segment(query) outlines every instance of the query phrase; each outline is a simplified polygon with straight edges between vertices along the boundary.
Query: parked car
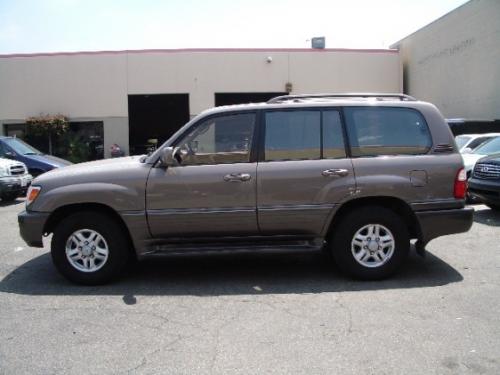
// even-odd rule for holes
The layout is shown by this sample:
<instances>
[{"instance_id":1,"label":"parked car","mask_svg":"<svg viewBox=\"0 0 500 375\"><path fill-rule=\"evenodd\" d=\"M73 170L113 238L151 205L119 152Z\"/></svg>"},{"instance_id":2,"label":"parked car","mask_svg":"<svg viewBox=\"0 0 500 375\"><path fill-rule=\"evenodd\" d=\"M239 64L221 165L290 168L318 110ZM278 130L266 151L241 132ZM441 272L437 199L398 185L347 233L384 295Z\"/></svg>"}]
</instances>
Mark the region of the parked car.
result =
<instances>
[{"instance_id":1,"label":"parked car","mask_svg":"<svg viewBox=\"0 0 500 375\"><path fill-rule=\"evenodd\" d=\"M71 165L72 163L66 160L53 156L45 154L21 140L14 137L10 137L0 136L0 157L7 158L19 161L25 164L28 168L29 173L35 177L53 169Z\"/></svg>"},{"instance_id":2,"label":"parked car","mask_svg":"<svg viewBox=\"0 0 500 375\"><path fill-rule=\"evenodd\" d=\"M475 149L469 153L462 154L463 159L466 172L468 178L470 178L474 166L478 160L486 156L500 152L500 136L491 139Z\"/></svg>"},{"instance_id":3,"label":"parked car","mask_svg":"<svg viewBox=\"0 0 500 375\"><path fill-rule=\"evenodd\" d=\"M494 210L500 211L500 152L480 159L476 164L473 171L472 176L469 181L469 191L471 195L484 203Z\"/></svg>"},{"instance_id":4,"label":"parked car","mask_svg":"<svg viewBox=\"0 0 500 375\"><path fill-rule=\"evenodd\" d=\"M485 134L465 134L459 135L455 137L455 141L459 149L459 152L464 153L470 153L476 148L493 138L500 136L500 133L487 133Z\"/></svg>"},{"instance_id":5,"label":"parked car","mask_svg":"<svg viewBox=\"0 0 500 375\"><path fill-rule=\"evenodd\" d=\"M28 188L32 181L32 177L28 172L27 166L20 162L14 161L8 159L0 158L0 199L3 201L11 201L21 196L26 194Z\"/></svg>"},{"instance_id":6,"label":"parked car","mask_svg":"<svg viewBox=\"0 0 500 375\"><path fill-rule=\"evenodd\" d=\"M42 236L52 233L51 254L57 269L71 281L83 284L105 283L118 275L130 257L145 258L164 254L239 249L245 248L254 251L268 248L323 250L331 252L340 269L360 279L379 279L389 276L399 268L410 250L410 240L416 240L416 250L423 255L427 243L438 236L467 231L472 223L472 208L465 208L466 178L462 160L448 126L436 107L404 95L372 94L278 96L265 103L218 107L204 112L189 122L152 154L79 164L52 171L36 178L28 193L26 208L18 217L21 235L29 246L42 247Z\"/></svg>"}]
</instances>

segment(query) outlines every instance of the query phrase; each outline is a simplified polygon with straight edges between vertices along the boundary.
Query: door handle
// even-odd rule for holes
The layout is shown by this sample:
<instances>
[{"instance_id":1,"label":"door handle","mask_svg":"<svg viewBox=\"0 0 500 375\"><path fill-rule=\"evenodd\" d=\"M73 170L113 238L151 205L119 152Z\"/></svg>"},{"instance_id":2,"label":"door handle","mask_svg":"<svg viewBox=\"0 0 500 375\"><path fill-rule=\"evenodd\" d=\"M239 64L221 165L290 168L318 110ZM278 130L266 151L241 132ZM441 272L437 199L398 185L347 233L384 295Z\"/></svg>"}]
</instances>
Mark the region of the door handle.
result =
<instances>
[{"instance_id":1,"label":"door handle","mask_svg":"<svg viewBox=\"0 0 500 375\"><path fill-rule=\"evenodd\" d=\"M246 173L232 173L224 176L224 181L229 182L248 181L251 179L251 175Z\"/></svg>"},{"instance_id":2,"label":"door handle","mask_svg":"<svg viewBox=\"0 0 500 375\"><path fill-rule=\"evenodd\" d=\"M324 170L321 174L325 177L343 177L348 175L349 173L350 172L346 169L326 169L328 170Z\"/></svg>"}]
</instances>

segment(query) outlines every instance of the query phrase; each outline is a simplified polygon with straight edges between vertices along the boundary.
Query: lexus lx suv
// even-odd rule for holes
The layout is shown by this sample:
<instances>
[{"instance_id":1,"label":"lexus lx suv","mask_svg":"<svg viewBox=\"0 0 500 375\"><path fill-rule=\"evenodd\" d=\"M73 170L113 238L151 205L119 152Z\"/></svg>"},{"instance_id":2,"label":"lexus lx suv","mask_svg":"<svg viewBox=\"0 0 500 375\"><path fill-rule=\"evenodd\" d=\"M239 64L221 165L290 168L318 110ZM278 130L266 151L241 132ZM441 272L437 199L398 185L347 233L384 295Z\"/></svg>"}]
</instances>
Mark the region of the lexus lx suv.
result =
<instances>
[{"instance_id":1,"label":"lexus lx suv","mask_svg":"<svg viewBox=\"0 0 500 375\"><path fill-rule=\"evenodd\" d=\"M472 209L464 207L467 182L462 160L449 127L436 107L403 94L323 94L319 95L290 95L273 98L266 103L225 106L207 110L190 121L152 154L79 164L53 170L36 178L27 195L26 210L18 216L21 235L29 246L43 247L42 237L52 233L51 254L56 268L69 280L82 284L101 284L117 277L129 259L140 259L164 254L241 249L252 251L271 248L324 250L330 252L341 270L356 278L373 280L388 277L401 266L410 249L410 241L415 240L416 251L423 255L426 243L439 236L467 231L472 223Z\"/></svg>"}]
</instances>

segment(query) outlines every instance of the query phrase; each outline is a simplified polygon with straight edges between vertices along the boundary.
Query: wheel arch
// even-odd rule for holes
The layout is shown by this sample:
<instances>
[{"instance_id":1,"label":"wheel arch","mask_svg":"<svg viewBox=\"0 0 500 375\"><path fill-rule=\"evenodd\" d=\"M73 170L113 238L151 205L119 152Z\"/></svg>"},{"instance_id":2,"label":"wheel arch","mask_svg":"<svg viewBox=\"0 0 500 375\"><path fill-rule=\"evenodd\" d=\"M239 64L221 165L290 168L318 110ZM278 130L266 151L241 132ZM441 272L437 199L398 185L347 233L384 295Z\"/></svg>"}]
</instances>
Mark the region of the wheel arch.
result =
<instances>
[{"instance_id":1,"label":"wheel arch","mask_svg":"<svg viewBox=\"0 0 500 375\"><path fill-rule=\"evenodd\" d=\"M101 203L80 203L76 204L70 204L59 207L51 213L46 222L43 229L43 234L46 235L53 232L57 225L66 217L72 214L82 212L95 212L103 214L115 220L119 225L127 237L127 240L130 246L130 255L137 256L133 248L133 241L129 230L124 220L113 208Z\"/></svg>"},{"instance_id":2,"label":"wheel arch","mask_svg":"<svg viewBox=\"0 0 500 375\"><path fill-rule=\"evenodd\" d=\"M341 205L335 212L327 228L326 239L329 239L334 232L335 228L345 215L355 209L368 206L380 206L391 210L404 219L411 239L421 239L421 231L419 222L415 214L407 202L401 199L387 196L370 196L368 197L363 197L351 200Z\"/></svg>"}]
</instances>

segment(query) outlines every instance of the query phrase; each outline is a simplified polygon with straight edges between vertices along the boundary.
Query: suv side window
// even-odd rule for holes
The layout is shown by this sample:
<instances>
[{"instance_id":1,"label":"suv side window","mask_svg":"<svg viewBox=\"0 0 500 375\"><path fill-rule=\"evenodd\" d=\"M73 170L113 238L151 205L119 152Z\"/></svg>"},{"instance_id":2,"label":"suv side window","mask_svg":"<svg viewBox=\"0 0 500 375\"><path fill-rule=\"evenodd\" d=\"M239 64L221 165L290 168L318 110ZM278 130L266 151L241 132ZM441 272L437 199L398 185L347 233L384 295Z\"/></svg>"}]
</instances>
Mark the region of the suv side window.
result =
<instances>
[{"instance_id":1,"label":"suv side window","mask_svg":"<svg viewBox=\"0 0 500 375\"><path fill-rule=\"evenodd\" d=\"M345 157L345 151L340 114L337 110L296 110L292 111L273 111L265 113L265 142L264 149L266 161L299 160L315 160L323 158L336 158Z\"/></svg>"},{"instance_id":2,"label":"suv side window","mask_svg":"<svg viewBox=\"0 0 500 375\"><path fill-rule=\"evenodd\" d=\"M196 126L176 144L181 148L183 155L182 165L227 164L249 162L256 117L255 113L243 113L235 114L223 115L207 119L197 126Z\"/></svg>"},{"instance_id":3,"label":"suv side window","mask_svg":"<svg viewBox=\"0 0 500 375\"><path fill-rule=\"evenodd\" d=\"M390 155L411 155L424 154L428 152L432 144L431 136L427 125L424 118L418 111L409 108L389 107L345 107L345 114L349 139L353 157L367 156Z\"/></svg>"}]
</instances>

